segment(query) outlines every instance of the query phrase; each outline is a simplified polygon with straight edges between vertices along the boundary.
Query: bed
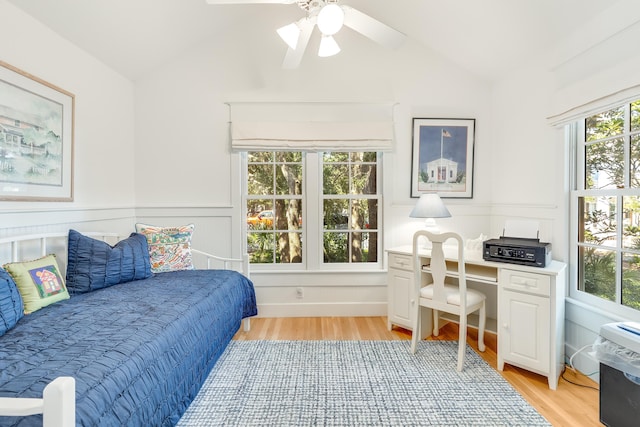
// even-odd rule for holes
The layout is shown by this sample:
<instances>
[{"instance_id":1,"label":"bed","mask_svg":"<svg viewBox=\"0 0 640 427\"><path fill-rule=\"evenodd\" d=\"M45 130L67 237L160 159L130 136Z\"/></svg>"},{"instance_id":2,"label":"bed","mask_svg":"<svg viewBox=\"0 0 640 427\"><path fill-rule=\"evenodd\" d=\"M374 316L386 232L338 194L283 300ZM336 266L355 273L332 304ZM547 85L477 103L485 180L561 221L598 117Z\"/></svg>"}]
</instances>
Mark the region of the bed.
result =
<instances>
[{"instance_id":1,"label":"bed","mask_svg":"<svg viewBox=\"0 0 640 427\"><path fill-rule=\"evenodd\" d=\"M255 295L245 260L240 260L247 275L231 269L199 269L154 273L147 278L121 283L79 294L47 306L21 318L16 325L0 337L0 414L12 414L12 402L31 403L37 407L34 411L46 413L27 416L0 416L0 426L47 426L46 396L45 388L57 386L75 388L74 417L69 421L69 414L52 414L59 421L50 421L52 426L64 422L80 426L174 426L198 392L207 375L245 319L257 314ZM25 242L26 238L0 239L0 244L14 245L16 241ZM46 242L61 235L48 235L42 253L47 253ZM207 264L218 257L194 251L207 256ZM52 406L59 407L66 404L63 399ZM12 249L14 257L19 251Z\"/></svg>"}]
</instances>

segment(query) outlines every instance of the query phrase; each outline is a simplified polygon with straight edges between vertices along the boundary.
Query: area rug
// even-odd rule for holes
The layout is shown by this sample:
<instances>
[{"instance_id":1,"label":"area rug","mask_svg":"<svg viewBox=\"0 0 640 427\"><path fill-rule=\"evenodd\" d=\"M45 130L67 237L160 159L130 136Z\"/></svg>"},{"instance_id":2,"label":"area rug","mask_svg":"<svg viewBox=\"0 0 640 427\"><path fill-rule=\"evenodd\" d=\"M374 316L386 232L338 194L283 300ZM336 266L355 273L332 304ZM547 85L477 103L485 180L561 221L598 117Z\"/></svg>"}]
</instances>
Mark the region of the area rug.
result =
<instances>
[{"instance_id":1,"label":"area rug","mask_svg":"<svg viewBox=\"0 0 640 427\"><path fill-rule=\"evenodd\" d=\"M409 352L410 341L232 341L215 366L196 398L178 423L179 427L242 426L525 426L550 426L548 422L517 393L505 380L468 346L464 372L456 372L457 341L421 341L415 356Z\"/></svg>"}]
</instances>

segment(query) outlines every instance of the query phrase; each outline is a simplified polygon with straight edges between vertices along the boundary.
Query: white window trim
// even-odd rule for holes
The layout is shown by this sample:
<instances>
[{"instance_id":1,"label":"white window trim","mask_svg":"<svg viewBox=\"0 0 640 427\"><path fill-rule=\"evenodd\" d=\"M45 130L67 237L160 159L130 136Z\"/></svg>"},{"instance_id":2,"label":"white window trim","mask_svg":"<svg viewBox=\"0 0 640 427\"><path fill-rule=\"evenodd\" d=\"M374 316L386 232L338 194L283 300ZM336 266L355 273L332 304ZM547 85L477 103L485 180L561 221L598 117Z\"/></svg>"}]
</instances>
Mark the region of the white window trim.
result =
<instances>
[{"instance_id":1,"label":"white window trim","mask_svg":"<svg viewBox=\"0 0 640 427\"><path fill-rule=\"evenodd\" d=\"M569 245L570 251L569 259L570 263L569 274L569 297L593 307L612 314L617 317L636 321L640 321L640 311L621 304L620 293L616 293L616 301L610 301L593 295L578 289L578 267L579 263L578 254L578 229L580 225L578 205L578 199L583 196L596 196L603 195L612 196L612 190L584 190L585 168L585 158L584 153L586 144L584 140L585 130L584 125L585 117L575 122L565 126L565 138L570 145L569 168L571 183L569 219L570 229L569 235L570 239ZM618 205L621 206L621 197L631 195L639 196L639 189L628 188L629 177L625 176L626 189L614 190ZM616 255L616 291L618 291L621 284L621 277L622 271L620 257ZM623 209L617 209L617 224L622 224ZM618 241L621 241L622 229L618 227ZM625 160L628 161L629 153L625 147ZM618 253L623 249L616 247L610 248ZM624 99L617 106L630 102ZM625 137L629 130L625 130Z\"/></svg>"}]
</instances>

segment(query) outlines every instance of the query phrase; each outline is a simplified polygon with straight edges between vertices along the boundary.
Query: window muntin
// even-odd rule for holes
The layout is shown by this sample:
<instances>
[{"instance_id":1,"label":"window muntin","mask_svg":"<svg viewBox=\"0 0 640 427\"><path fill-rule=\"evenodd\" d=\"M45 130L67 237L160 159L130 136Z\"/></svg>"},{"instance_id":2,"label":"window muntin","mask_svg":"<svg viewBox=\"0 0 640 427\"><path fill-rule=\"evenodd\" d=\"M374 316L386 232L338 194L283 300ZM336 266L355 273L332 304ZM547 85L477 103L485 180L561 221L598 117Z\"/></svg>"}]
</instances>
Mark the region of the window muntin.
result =
<instances>
[{"instance_id":1,"label":"window muntin","mask_svg":"<svg viewBox=\"0 0 640 427\"><path fill-rule=\"evenodd\" d=\"M578 163L577 175L575 196L577 237L575 242L577 279L576 293L572 295L606 309L618 312L630 309L640 310L640 100L588 117L577 127L583 131L578 133L577 156L584 161ZM634 311L628 311L633 317L640 314Z\"/></svg>"}]
</instances>

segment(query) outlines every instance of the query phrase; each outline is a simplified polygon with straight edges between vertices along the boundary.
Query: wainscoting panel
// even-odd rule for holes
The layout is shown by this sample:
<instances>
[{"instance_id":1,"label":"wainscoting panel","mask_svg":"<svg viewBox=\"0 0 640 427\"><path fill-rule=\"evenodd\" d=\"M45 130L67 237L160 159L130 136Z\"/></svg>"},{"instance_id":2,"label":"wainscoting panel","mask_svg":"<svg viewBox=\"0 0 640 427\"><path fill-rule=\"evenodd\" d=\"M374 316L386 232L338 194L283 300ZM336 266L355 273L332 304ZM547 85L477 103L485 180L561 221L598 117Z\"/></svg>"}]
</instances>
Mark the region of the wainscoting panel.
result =
<instances>
[{"instance_id":1,"label":"wainscoting panel","mask_svg":"<svg viewBox=\"0 0 640 427\"><path fill-rule=\"evenodd\" d=\"M76 208L68 209L58 208L52 209L38 208L0 212L0 238L21 235L66 232L70 229L75 229L81 232L100 231L117 233L124 237L135 231L135 224L139 222L161 226L172 226L194 223L195 227L193 239L193 247L213 254L232 257L241 257L242 244L240 236L241 221L236 218L235 211L231 207L143 208L137 209L129 208L90 208L86 209ZM234 232L234 226L239 232Z\"/></svg>"},{"instance_id":2,"label":"wainscoting panel","mask_svg":"<svg viewBox=\"0 0 640 427\"><path fill-rule=\"evenodd\" d=\"M135 210L131 207L99 208L52 208L40 207L35 209L0 211L0 238L19 235L36 234L67 231L71 228L81 231L100 231L120 233L127 236L133 229L135 222Z\"/></svg>"},{"instance_id":3,"label":"wainscoting panel","mask_svg":"<svg viewBox=\"0 0 640 427\"><path fill-rule=\"evenodd\" d=\"M385 271L373 272L341 272L343 273L317 271L301 273L290 272L282 273L268 273L254 272L251 277L256 287L256 294L259 308L257 313L261 317L369 316L387 316L387 275Z\"/></svg>"},{"instance_id":4,"label":"wainscoting panel","mask_svg":"<svg viewBox=\"0 0 640 427\"><path fill-rule=\"evenodd\" d=\"M235 209L231 207L144 207L136 209L137 222L158 226L175 226L191 224L195 225L192 243L192 247L203 251L222 256L235 257L241 257L242 253L241 228L244 224L241 223Z\"/></svg>"}]
</instances>

